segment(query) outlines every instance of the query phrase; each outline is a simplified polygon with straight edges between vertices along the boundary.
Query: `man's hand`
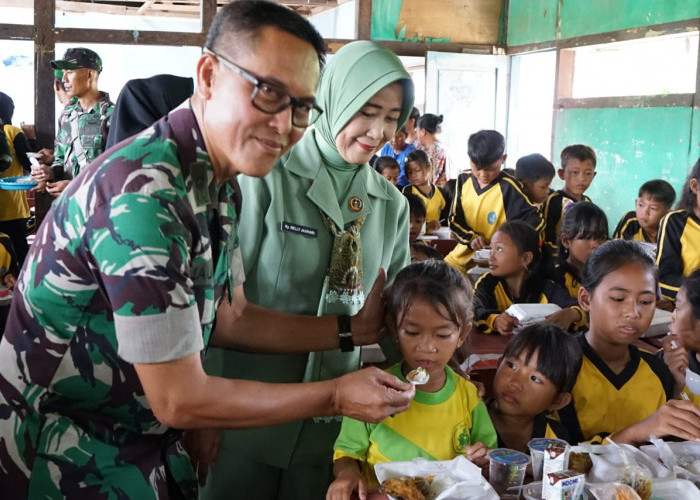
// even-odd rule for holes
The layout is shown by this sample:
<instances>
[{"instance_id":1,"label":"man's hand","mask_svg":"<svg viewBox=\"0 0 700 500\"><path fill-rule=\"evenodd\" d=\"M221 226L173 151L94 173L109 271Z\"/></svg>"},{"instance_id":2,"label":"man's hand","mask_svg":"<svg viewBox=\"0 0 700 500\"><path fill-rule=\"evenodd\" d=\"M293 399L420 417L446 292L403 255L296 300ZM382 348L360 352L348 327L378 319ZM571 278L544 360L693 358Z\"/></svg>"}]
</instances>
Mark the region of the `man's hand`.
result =
<instances>
[{"instance_id":1,"label":"man's hand","mask_svg":"<svg viewBox=\"0 0 700 500\"><path fill-rule=\"evenodd\" d=\"M385 270L381 267L379 272L361 310L352 319L353 341L356 346L361 346L374 344L378 342L385 336L386 332L384 328L384 307L383 292L387 279Z\"/></svg>"},{"instance_id":2,"label":"man's hand","mask_svg":"<svg viewBox=\"0 0 700 500\"><path fill-rule=\"evenodd\" d=\"M204 486L209 469L213 464L217 456L221 439L221 430L217 429L193 429L185 432L184 437L184 446L190 458L191 463L200 486Z\"/></svg>"},{"instance_id":3,"label":"man's hand","mask_svg":"<svg viewBox=\"0 0 700 500\"><path fill-rule=\"evenodd\" d=\"M377 368L371 367L347 374L335 380L334 400L333 404L337 414L353 418L364 422L377 423L388 417L407 410L415 394L415 387L411 384L400 380L396 377Z\"/></svg>"},{"instance_id":4,"label":"man's hand","mask_svg":"<svg viewBox=\"0 0 700 500\"><path fill-rule=\"evenodd\" d=\"M68 185L72 181L68 180L61 180L54 182L48 182L46 185L46 191L52 195L57 196L61 194L62 192Z\"/></svg>"},{"instance_id":5,"label":"man's hand","mask_svg":"<svg viewBox=\"0 0 700 500\"><path fill-rule=\"evenodd\" d=\"M44 165L51 166L53 163L54 159L53 150L45 148L43 148L38 152L43 155L39 159L38 157L38 162Z\"/></svg>"}]
</instances>

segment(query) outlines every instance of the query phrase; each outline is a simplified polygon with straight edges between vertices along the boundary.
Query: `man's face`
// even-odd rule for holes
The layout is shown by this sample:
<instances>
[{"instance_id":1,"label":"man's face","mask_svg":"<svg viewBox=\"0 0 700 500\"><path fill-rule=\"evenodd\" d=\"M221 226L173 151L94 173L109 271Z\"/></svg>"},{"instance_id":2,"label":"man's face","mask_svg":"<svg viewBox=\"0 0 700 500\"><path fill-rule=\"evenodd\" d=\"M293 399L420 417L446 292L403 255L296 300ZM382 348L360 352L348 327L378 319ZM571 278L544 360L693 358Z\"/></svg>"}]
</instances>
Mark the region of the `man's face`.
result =
<instances>
[{"instance_id":1,"label":"man's face","mask_svg":"<svg viewBox=\"0 0 700 500\"><path fill-rule=\"evenodd\" d=\"M87 94L91 87L93 78L96 78L97 72L86 68L80 68L76 69L72 69L64 70L63 78L62 80L64 84L66 93L70 97L76 97L81 98Z\"/></svg>"},{"instance_id":2,"label":"man's face","mask_svg":"<svg viewBox=\"0 0 700 500\"><path fill-rule=\"evenodd\" d=\"M268 174L276 160L290 149L302 136L305 130L291 125L292 107L287 108L273 115L264 113L253 106L251 99L254 85L210 55L203 53L198 65L197 97L202 101L201 118L206 145L214 166L216 178L220 181L230 179L239 173L259 177ZM284 31L269 26L261 29L260 34L255 44L236 52L227 49L227 43L222 43L214 49L220 54L259 78L283 88L296 98L314 98L319 79L320 70L318 56L312 45Z\"/></svg>"}]
</instances>

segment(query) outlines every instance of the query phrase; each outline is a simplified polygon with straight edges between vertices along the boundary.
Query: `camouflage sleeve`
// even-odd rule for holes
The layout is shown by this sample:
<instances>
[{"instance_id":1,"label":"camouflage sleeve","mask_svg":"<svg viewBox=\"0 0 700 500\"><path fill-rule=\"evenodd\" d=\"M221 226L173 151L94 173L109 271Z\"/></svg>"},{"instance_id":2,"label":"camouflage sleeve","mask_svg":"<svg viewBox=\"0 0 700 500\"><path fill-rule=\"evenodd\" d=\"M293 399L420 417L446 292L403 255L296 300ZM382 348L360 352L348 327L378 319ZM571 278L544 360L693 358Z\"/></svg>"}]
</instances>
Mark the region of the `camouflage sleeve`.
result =
<instances>
[{"instance_id":1,"label":"camouflage sleeve","mask_svg":"<svg viewBox=\"0 0 700 500\"><path fill-rule=\"evenodd\" d=\"M65 108L59 117L58 124L58 131L55 142L54 149L54 160L51 169L54 180L58 180L63 179L65 167L64 169L66 155L70 146L70 122L69 122L67 109Z\"/></svg>"},{"instance_id":2,"label":"camouflage sleeve","mask_svg":"<svg viewBox=\"0 0 700 500\"><path fill-rule=\"evenodd\" d=\"M193 236L185 222L176 216L170 207L173 202L173 193L163 190L152 194L128 193L114 197L94 215L89 234L89 244L114 312L114 321L120 358L133 363L154 363L179 359L203 349L202 327L193 289L193 276L212 276L212 260L198 261L194 266L190 258Z\"/></svg>"}]
</instances>

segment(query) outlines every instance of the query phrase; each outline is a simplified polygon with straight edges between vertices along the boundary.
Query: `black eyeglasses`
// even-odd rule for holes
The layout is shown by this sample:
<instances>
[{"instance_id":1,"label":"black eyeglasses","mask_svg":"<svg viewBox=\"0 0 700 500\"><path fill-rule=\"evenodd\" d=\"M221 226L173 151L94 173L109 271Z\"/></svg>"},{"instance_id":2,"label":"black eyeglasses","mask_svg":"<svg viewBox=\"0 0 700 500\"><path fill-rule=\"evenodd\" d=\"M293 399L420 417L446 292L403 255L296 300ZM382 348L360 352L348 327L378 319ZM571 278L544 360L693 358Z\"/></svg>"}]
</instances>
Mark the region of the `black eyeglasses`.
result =
<instances>
[{"instance_id":1,"label":"black eyeglasses","mask_svg":"<svg viewBox=\"0 0 700 500\"><path fill-rule=\"evenodd\" d=\"M281 87L258 78L243 68L208 48L204 48L203 51L217 59L222 64L240 75L255 86L251 95L251 102L256 109L268 114L276 114L291 106L292 110L292 124L299 128L306 128L315 122L323 111L312 99L301 99L294 97Z\"/></svg>"}]
</instances>

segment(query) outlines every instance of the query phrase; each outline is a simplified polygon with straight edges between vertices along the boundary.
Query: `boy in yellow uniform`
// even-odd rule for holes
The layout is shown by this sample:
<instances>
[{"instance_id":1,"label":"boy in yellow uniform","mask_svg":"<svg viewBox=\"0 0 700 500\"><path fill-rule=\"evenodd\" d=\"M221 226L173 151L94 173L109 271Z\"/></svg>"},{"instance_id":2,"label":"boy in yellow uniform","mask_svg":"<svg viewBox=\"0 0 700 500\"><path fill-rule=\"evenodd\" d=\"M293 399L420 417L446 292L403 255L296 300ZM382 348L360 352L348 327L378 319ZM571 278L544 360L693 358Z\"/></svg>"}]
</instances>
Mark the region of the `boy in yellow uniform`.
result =
<instances>
[{"instance_id":1,"label":"boy in yellow uniform","mask_svg":"<svg viewBox=\"0 0 700 500\"><path fill-rule=\"evenodd\" d=\"M592 201L584 193L589 187L596 174L595 169L597 161L595 151L589 146L580 144L566 146L561 153L561 167L557 172L560 179L564 180L565 184L563 189L554 192L546 200L544 204L544 218L545 222L544 245L543 249L545 257L548 261L553 261L556 257L562 218L569 206L580 201Z\"/></svg>"},{"instance_id":2,"label":"boy in yellow uniform","mask_svg":"<svg viewBox=\"0 0 700 500\"><path fill-rule=\"evenodd\" d=\"M475 251L488 247L491 237L502 224L509 220L521 220L532 226L538 233L542 230L543 221L536 206L526 198L517 180L500 170L506 159L504 137L496 130L482 130L471 135L468 141L468 154L470 159L471 169L458 175L450 218L450 228L454 237L459 243L445 259L449 264L463 272L472 267Z\"/></svg>"},{"instance_id":3,"label":"boy in yellow uniform","mask_svg":"<svg viewBox=\"0 0 700 500\"><path fill-rule=\"evenodd\" d=\"M676 197L675 189L666 181L659 179L655 179L646 182L640 187L637 200L635 200L635 210L627 212L618 223L613 235L614 239L628 239L651 243L657 243L657 237L661 220L671 209Z\"/></svg>"}]
</instances>

